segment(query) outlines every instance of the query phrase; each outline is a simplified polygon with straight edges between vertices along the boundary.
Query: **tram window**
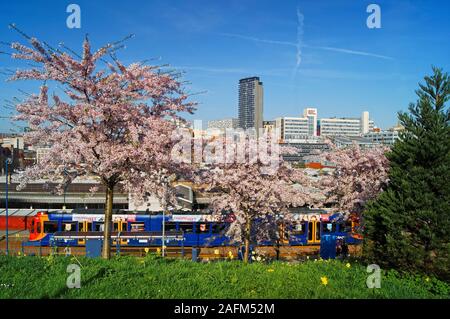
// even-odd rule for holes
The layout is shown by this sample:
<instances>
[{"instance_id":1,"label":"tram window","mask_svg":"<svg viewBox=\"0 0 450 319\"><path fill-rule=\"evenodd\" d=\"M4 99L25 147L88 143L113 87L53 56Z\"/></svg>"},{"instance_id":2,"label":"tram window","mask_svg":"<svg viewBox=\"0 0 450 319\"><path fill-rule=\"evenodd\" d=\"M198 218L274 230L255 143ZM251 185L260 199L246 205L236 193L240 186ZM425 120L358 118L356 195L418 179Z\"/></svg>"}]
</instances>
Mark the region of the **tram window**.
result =
<instances>
[{"instance_id":1,"label":"tram window","mask_svg":"<svg viewBox=\"0 0 450 319\"><path fill-rule=\"evenodd\" d=\"M192 233L193 231L193 223L180 223L179 226L180 232L181 230L184 231L186 233Z\"/></svg>"},{"instance_id":2,"label":"tram window","mask_svg":"<svg viewBox=\"0 0 450 319\"><path fill-rule=\"evenodd\" d=\"M139 231L143 231L145 230L145 226L144 223L131 223L131 227L130 231L135 232Z\"/></svg>"},{"instance_id":3,"label":"tram window","mask_svg":"<svg viewBox=\"0 0 450 319\"><path fill-rule=\"evenodd\" d=\"M37 233L41 233L41 222L38 222L37 224L37 228L35 229L37 229Z\"/></svg>"},{"instance_id":4,"label":"tram window","mask_svg":"<svg viewBox=\"0 0 450 319\"><path fill-rule=\"evenodd\" d=\"M53 233L57 231L58 229L58 222L52 221L45 221L44 224L44 233Z\"/></svg>"},{"instance_id":5,"label":"tram window","mask_svg":"<svg viewBox=\"0 0 450 319\"><path fill-rule=\"evenodd\" d=\"M318 222L316 222L316 238L314 239L319 240L320 240L320 223Z\"/></svg>"},{"instance_id":6,"label":"tram window","mask_svg":"<svg viewBox=\"0 0 450 319\"><path fill-rule=\"evenodd\" d=\"M165 225L165 231L176 231L176 222L166 222Z\"/></svg>"},{"instance_id":7,"label":"tram window","mask_svg":"<svg viewBox=\"0 0 450 319\"><path fill-rule=\"evenodd\" d=\"M293 226L293 234L296 235L303 235L305 233L306 229L306 224L305 222L301 222L299 223L295 223Z\"/></svg>"},{"instance_id":8,"label":"tram window","mask_svg":"<svg viewBox=\"0 0 450 319\"><path fill-rule=\"evenodd\" d=\"M196 229L196 233L204 233L209 232L209 224L207 223L197 223L196 226L195 231Z\"/></svg>"},{"instance_id":9,"label":"tram window","mask_svg":"<svg viewBox=\"0 0 450 319\"><path fill-rule=\"evenodd\" d=\"M76 224L78 223L74 222L65 222L63 223L62 224L62 231L76 231Z\"/></svg>"},{"instance_id":10,"label":"tram window","mask_svg":"<svg viewBox=\"0 0 450 319\"><path fill-rule=\"evenodd\" d=\"M79 232L83 232L85 231L84 227L84 223L83 222L79 222L78 225L78 230Z\"/></svg>"},{"instance_id":11,"label":"tram window","mask_svg":"<svg viewBox=\"0 0 450 319\"><path fill-rule=\"evenodd\" d=\"M94 231L104 231L104 223L102 222L96 222L94 227Z\"/></svg>"},{"instance_id":12,"label":"tram window","mask_svg":"<svg viewBox=\"0 0 450 319\"><path fill-rule=\"evenodd\" d=\"M35 226L35 222L33 219L31 222L30 229L30 233L34 233Z\"/></svg>"},{"instance_id":13,"label":"tram window","mask_svg":"<svg viewBox=\"0 0 450 319\"><path fill-rule=\"evenodd\" d=\"M340 232L351 232L352 230L352 223L351 221L347 221L344 223L342 223L338 226L340 226Z\"/></svg>"},{"instance_id":14,"label":"tram window","mask_svg":"<svg viewBox=\"0 0 450 319\"><path fill-rule=\"evenodd\" d=\"M324 233L328 233L335 232L336 230L336 224L334 223L323 223L322 226L322 232Z\"/></svg>"},{"instance_id":15,"label":"tram window","mask_svg":"<svg viewBox=\"0 0 450 319\"><path fill-rule=\"evenodd\" d=\"M127 223L126 222L122 222L122 231L128 231Z\"/></svg>"},{"instance_id":16,"label":"tram window","mask_svg":"<svg viewBox=\"0 0 450 319\"><path fill-rule=\"evenodd\" d=\"M215 223L213 224L212 225L212 233L222 233L226 228L226 224L222 223Z\"/></svg>"},{"instance_id":17,"label":"tram window","mask_svg":"<svg viewBox=\"0 0 450 319\"><path fill-rule=\"evenodd\" d=\"M87 227L86 231L91 231L92 229L92 222L87 222Z\"/></svg>"},{"instance_id":18,"label":"tram window","mask_svg":"<svg viewBox=\"0 0 450 319\"><path fill-rule=\"evenodd\" d=\"M313 222L309 222L308 225L308 240L311 241L313 240Z\"/></svg>"},{"instance_id":19,"label":"tram window","mask_svg":"<svg viewBox=\"0 0 450 319\"><path fill-rule=\"evenodd\" d=\"M113 225L113 230L114 232L118 232L119 230L119 223L118 222L114 222Z\"/></svg>"}]
</instances>

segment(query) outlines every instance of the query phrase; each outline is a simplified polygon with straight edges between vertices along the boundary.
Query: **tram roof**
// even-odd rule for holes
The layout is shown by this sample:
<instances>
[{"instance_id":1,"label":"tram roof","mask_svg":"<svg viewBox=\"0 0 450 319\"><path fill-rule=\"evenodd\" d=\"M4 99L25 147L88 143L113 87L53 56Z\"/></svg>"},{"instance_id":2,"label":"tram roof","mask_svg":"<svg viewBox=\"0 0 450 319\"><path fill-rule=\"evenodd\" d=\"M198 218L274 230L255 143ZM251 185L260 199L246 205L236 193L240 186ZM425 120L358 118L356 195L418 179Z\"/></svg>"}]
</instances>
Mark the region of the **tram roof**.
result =
<instances>
[{"instance_id":1,"label":"tram roof","mask_svg":"<svg viewBox=\"0 0 450 319\"><path fill-rule=\"evenodd\" d=\"M32 216L36 214L41 211L43 210L39 209L19 209L9 208L8 211L8 216ZM6 216L6 209L2 208L1 210L0 208L0 216Z\"/></svg>"},{"instance_id":2,"label":"tram roof","mask_svg":"<svg viewBox=\"0 0 450 319\"><path fill-rule=\"evenodd\" d=\"M7 210L9 216L33 216L40 212L44 212L52 214L104 214L104 209L71 209L61 210L29 209L17 209L11 208ZM112 214L120 214L143 215L162 215L163 211L133 211L121 209L114 209ZM294 207L290 208L291 212L295 214L309 214L313 213L318 214L325 214L329 212L324 209L312 209L305 207ZM204 215L211 214L213 210L206 209L201 210L171 210L169 214L184 215ZM0 216L6 216L6 209L2 208L4 209L0 209Z\"/></svg>"}]
</instances>

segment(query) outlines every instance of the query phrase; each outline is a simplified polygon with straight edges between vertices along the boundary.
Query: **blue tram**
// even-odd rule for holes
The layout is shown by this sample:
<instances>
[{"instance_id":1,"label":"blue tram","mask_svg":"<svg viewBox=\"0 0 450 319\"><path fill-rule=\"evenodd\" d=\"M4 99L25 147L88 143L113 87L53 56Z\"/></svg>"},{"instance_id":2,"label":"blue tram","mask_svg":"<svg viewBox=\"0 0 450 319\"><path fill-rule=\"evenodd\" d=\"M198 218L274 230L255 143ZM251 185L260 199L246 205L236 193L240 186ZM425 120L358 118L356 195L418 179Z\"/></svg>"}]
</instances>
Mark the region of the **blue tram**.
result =
<instances>
[{"instance_id":1,"label":"blue tram","mask_svg":"<svg viewBox=\"0 0 450 319\"><path fill-rule=\"evenodd\" d=\"M121 246L138 247L162 246L162 232L164 226L165 246L204 247L233 246L226 233L230 220L226 221L219 220L213 215L205 213L181 212L175 212L165 215L161 213L135 213L120 211L113 214L113 219L111 227L113 244L120 244ZM33 218L29 229L30 233L29 242L42 246L58 245L65 246L84 246L86 238L95 235L100 238L104 229L104 216L103 212L88 211L65 213L61 211L54 212L40 212ZM309 209L293 211L294 221L286 225L280 226L280 239L278 244L289 246L320 245L321 235L328 234L343 238L349 244L360 244L361 238L355 231L357 225L355 221L343 219L341 213L329 214L324 210L314 210ZM263 246L272 246L276 243L265 241L257 244ZM145 233L149 236L141 236Z\"/></svg>"}]
</instances>

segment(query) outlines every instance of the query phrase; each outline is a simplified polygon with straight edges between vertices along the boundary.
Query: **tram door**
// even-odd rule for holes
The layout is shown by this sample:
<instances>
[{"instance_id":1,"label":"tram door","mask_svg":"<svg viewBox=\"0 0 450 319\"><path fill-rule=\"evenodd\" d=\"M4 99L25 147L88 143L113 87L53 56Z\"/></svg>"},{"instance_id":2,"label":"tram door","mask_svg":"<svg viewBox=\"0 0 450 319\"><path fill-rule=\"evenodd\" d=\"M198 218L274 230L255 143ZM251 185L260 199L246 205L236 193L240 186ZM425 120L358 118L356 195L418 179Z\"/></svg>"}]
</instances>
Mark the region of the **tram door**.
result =
<instances>
[{"instance_id":1,"label":"tram door","mask_svg":"<svg viewBox=\"0 0 450 319\"><path fill-rule=\"evenodd\" d=\"M197 245L201 245L199 246L205 245L205 244L207 240L209 236L210 238L210 229L211 223L208 223L204 222L202 223L196 223L195 228L197 235Z\"/></svg>"},{"instance_id":2,"label":"tram door","mask_svg":"<svg viewBox=\"0 0 450 319\"><path fill-rule=\"evenodd\" d=\"M78 225L78 233L79 235L83 235L84 232L88 231L87 221L80 221ZM79 239L78 240L78 245L83 246L85 245L85 239L81 238Z\"/></svg>"},{"instance_id":3,"label":"tram door","mask_svg":"<svg viewBox=\"0 0 450 319\"><path fill-rule=\"evenodd\" d=\"M309 221L308 226L308 244L316 244L320 243L320 221L318 221L314 218L313 218Z\"/></svg>"},{"instance_id":4,"label":"tram door","mask_svg":"<svg viewBox=\"0 0 450 319\"><path fill-rule=\"evenodd\" d=\"M127 222L123 221L120 224L120 231L123 232L127 232L128 230L128 226ZM120 243L122 245L127 245L128 242L127 239L125 239L121 238Z\"/></svg>"},{"instance_id":5,"label":"tram door","mask_svg":"<svg viewBox=\"0 0 450 319\"><path fill-rule=\"evenodd\" d=\"M289 233L287 228L285 224L283 223L279 226L280 238L280 242L283 244L289 244Z\"/></svg>"}]
</instances>

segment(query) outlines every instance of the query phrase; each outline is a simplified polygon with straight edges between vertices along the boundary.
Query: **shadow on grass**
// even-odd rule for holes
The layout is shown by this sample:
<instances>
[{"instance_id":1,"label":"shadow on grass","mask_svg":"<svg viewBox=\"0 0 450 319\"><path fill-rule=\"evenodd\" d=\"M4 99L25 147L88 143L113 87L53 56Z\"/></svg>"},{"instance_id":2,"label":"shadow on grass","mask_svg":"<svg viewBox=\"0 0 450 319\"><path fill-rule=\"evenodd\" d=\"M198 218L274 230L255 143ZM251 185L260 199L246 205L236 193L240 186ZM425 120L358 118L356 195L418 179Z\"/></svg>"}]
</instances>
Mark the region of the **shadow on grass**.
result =
<instances>
[{"instance_id":1,"label":"shadow on grass","mask_svg":"<svg viewBox=\"0 0 450 319\"><path fill-rule=\"evenodd\" d=\"M94 275L81 281L81 287L87 287L95 282L95 281L110 275L114 272L115 272L112 268L102 267L94 274ZM65 285L64 287L51 294L47 294L42 296L41 298L44 299L61 299L71 290L75 288L70 288Z\"/></svg>"}]
</instances>

